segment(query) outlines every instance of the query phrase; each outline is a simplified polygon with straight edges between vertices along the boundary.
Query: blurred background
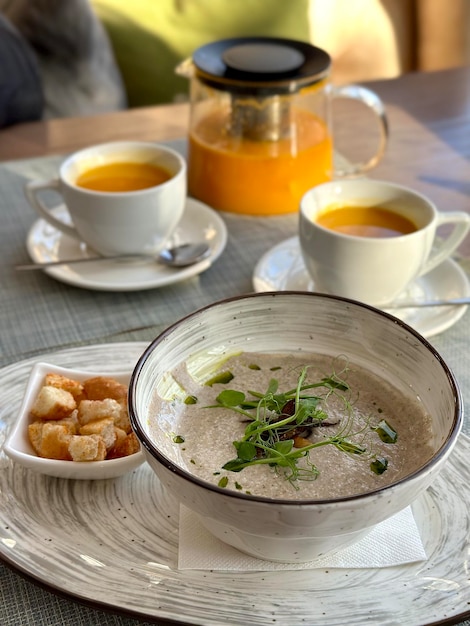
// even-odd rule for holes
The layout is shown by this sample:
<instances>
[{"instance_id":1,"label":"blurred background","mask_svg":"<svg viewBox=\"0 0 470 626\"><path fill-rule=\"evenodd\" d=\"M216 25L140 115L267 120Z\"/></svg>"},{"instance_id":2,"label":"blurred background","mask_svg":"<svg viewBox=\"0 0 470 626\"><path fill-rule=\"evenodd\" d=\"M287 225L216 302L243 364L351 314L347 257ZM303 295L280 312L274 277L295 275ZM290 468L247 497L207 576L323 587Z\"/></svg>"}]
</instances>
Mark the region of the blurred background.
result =
<instances>
[{"instance_id":1,"label":"blurred background","mask_svg":"<svg viewBox=\"0 0 470 626\"><path fill-rule=\"evenodd\" d=\"M188 82L174 73L176 65L204 43L222 38L251 35L284 37L309 41L329 52L333 60L332 80L338 84L394 77L411 71L429 71L470 64L470 0L288 0L100 0L0 0L0 127L34 119L88 115L114 110L187 100Z\"/></svg>"}]
</instances>

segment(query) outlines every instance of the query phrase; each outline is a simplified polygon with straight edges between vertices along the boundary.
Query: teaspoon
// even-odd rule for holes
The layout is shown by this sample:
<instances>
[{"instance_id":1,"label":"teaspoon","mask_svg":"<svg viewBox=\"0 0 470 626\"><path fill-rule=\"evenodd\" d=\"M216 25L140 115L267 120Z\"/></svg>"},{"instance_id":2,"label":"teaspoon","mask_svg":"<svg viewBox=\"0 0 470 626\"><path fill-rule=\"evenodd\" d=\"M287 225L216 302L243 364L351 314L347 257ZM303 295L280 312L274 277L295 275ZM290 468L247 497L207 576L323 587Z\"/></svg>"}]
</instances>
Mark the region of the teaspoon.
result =
<instances>
[{"instance_id":1,"label":"teaspoon","mask_svg":"<svg viewBox=\"0 0 470 626\"><path fill-rule=\"evenodd\" d=\"M157 263L170 267L181 268L192 265L208 257L210 253L210 247L206 242L199 243L187 243L163 250L156 255L144 254L124 254L108 256L79 258L49 262L19 265L14 268L17 270L37 270L55 266L114 260L143 260L141 259L153 260Z\"/></svg>"},{"instance_id":2,"label":"teaspoon","mask_svg":"<svg viewBox=\"0 0 470 626\"><path fill-rule=\"evenodd\" d=\"M422 300L424 301L415 300L417 301L399 301L395 303L391 303L383 306L382 309L389 310L403 308L431 307L436 306L441 306L464 305L470 304L470 296L464 296L464 297L445 299L428 300L428 301Z\"/></svg>"}]
</instances>

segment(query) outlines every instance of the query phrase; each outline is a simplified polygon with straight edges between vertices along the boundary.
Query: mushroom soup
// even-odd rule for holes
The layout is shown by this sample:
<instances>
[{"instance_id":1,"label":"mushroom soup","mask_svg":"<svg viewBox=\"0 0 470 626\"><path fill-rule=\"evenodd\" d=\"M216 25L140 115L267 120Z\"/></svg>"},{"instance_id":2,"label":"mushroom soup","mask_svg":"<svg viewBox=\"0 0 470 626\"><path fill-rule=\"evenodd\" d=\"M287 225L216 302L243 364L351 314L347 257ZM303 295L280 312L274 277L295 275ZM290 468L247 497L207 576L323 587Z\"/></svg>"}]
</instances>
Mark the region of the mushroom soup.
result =
<instances>
[{"instance_id":1,"label":"mushroom soup","mask_svg":"<svg viewBox=\"0 0 470 626\"><path fill-rule=\"evenodd\" d=\"M292 499L329 499L360 494L386 486L417 470L432 456L430 420L418 399L399 390L378 376L349 362L347 358L305 354L266 354L245 352L229 358L201 382L195 379L186 363L170 373L171 384L160 385L153 397L149 413L149 430L163 428L167 435L165 454L184 469L199 478L228 489L269 498Z\"/></svg>"}]
</instances>

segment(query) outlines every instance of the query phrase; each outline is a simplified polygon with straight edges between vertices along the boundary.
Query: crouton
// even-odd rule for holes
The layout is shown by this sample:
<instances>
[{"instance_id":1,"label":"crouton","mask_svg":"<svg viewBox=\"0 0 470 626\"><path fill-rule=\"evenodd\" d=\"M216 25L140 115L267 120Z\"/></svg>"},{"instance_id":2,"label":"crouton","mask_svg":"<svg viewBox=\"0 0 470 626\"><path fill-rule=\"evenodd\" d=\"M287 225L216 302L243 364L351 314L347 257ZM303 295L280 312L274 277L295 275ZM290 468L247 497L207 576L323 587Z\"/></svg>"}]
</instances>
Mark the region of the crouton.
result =
<instances>
[{"instance_id":1,"label":"crouton","mask_svg":"<svg viewBox=\"0 0 470 626\"><path fill-rule=\"evenodd\" d=\"M108 459L117 458L128 456L137 452L140 450L140 445L135 434L131 432L113 448L109 451L108 455Z\"/></svg>"},{"instance_id":2,"label":"crouton","mask_svg":"<svg viewBox=\"0 0 470 626\"><path fill-rule=\"evenodd\" d=\"M121 405L114 399L107 398L102 400L82 400L78 407L78 419L81 425L84 425L92 421L107 418L112 418L115 423L119 420L122 409Z\"/></svg>"},{"instance_id":3,"label":"crouton","mask_svg":"<svg viewBox=\"0 0 470 626\"><path fill-rule=\"evenodd\" d=\"M78 410L76 409L68 416L60 420L56 420L54 423L58 424L63 425L67 428L70 434L73 435L78 434L79 429L80 425L78 419Z\"/></svg>"},{"instance_id":4,"label":"crouton","mask_svg":"<svg viewBox=\"0 0 470 626\"><path fill-rule=\"evenodd\" d=\"M131 426L127 406L122 406L119 415L114 418L115 426L123 430L128 434L131 432Z\"/></svg>"},{"instance_id":5,"label":"crouton","mask_svg":"<svg viewBox=\"0 0 470 626\"><path fill-rule=\"evenodd\" d=\"M87 398L91 400L103 400L107 398L111 398L123 405L127 405L127 394L128 390L126 386L111 378L103 376L98 376L84 381L83 385Z\"/></svg>"},{"instance_id":6,"label":"crouton","mask_svg":"<svg viewBox=\"0 0 470 626\"><path fill-rule=\"evenodd\" d=\"M103 460L107 458L119 458L137 452L140 448L139 442L131 430L127 406L127 387L108 377L93 377L83 383L58 374L48 373L30 412L36 420L28 426L29 439L35 452L39 456L52 459L71 460L82 462Z\"/></svg>"},{"instance_id":7,"label":"crouton","mask_svg":"<svg viewBox=\"0 0 470 626\"><path fill-rule=\"evenodd\" d=\"M71 436L78 432L76 418L71 417L61 420L45 421L39 420L29 424L28 429L29 439L34 450L38 456L49 458L67 460L72 460L68 451L68 446Z\"/></svg>"},{"instance_id":8,"label":"crouton","mask_svg":"<svg viewBox=\"0 0 470 626\"><path fill-rule=\"evenodd\" d=\"M30 442L36 454L40 456L42 436L42 431L44 422L40 421L35 421L28 426L28 433Z\"/></svg>"},{"instance_id":9,"label":"crouton","mask_svg":"<svg viewBox=\"0 0 470 626\"><path fill-rule=\"evenodd\" d=\"M108 450L108 454L107 458L117 458L120 456L118 451L120 447L124 442L127 436L127 432L115 426L114 428L115 432L115 441L113 446Z\"/></svg>"},{"instance_id":10,"label":"crouton","mask_svg":"<svg viewBox=\"0 0 470 626\"><path fill-rule=\"evenodd\" d=\"M40 391L31 409L31 413L33 416L41 419L58 420L68 416L77 407L76 402L73 396L70 392L63 389L50 386L43 386Z\"/></svg>"},{"instance_id":11,"label":"crouton","mask_svg":"<svg viewBox=\"0 0 470 626\"><path fill-rule=\"evenodd\" d=\"M92 421L80 427L79 432L80 435L85 435L98 434L103 438L107 451L114 446L117 438L116 431L114 424L114 420L111 418L104 418L102 419Z\"/></svg>"},{"instance_id":12,"label":"crouton","mask_svg":"<svg viewBox=\"0 0 470 626\"><path fill-rule=\"evenodd\" d=\"M69 451L73 461L83 462L100 461L106 459L106 446L102 437L96 434L89 435L76 435L71 437L69 445Z\"/></svg>"},{"instance_id":13,"label":"crouton","mask_svg":"<svg viewBox=\"0 0 470 626\"><path fill-rule=\"evenodd\" d=\"M84 396L84 388L83 384L79 381L71 379L59 374L53 373L47 373L45 379L45 385L58 388L63 389L71 393L78 403Z\"/></svg>"},{"instance_id":14,"label":"crouton","mask_svg":"<svg viewBox=\"0 0 470 626\"><path fill-rule=\"evenodd\" d=\"M44 422L36 422L35 425L30 425L29 433L37 454L42 457L51 459L62 460L70 460L69 447L69 443L72 436L67 427L54 421L46 421Z\"/></svg>"},{"instance_id":15,"label":"crouton","mask_svg":"<svg viewBox=\"0 0 470 626\"><path fill-rule=\"evenodd\" d=\"M115 441L114 445L112 449L109 453L114 449L121 445L127 436L127 432L115 426Z\"/></svg>"}]
</instances>

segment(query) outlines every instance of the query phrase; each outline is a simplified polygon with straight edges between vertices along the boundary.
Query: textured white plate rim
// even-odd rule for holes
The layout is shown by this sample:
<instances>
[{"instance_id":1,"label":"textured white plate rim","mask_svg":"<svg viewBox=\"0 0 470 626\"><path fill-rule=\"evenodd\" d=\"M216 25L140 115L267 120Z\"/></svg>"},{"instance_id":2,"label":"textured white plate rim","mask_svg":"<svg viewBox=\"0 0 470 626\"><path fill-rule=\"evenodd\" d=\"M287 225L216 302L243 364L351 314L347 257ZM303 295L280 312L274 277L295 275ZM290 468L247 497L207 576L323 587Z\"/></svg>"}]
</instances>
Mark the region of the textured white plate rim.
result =
<instances>
[{"instance_id":1,"label":"textured white plate rim","mask_svg":"<svg viewBox=\"0 0 470 626\"><path fill-rule=\"evenodd\" d=\"M299 290L312 291L313 282L308 275L299 252L299 240L297 236L293 236L277 244L268 250L258 261L253 272L253 287L256 292L270 291ZM430 337L438 334L446 330L458 321L466 312L468 305L457 305L445 307L411 308L403 309L383 309L401 319L412 327L425 337ZM452 259L447 259L438 268L419 278L414 282L424 285L427 289L429 299L437 299L449 297L461 297L470 295L470 283L463 269ZM437 284L436 277L444 274L454 280L455 291L449 295L445 290L447 282L441 281ZM405 299L412 299L412 294Z\"/></svg>"},{"instance_id":2,"label":"textured white plate rim","mask_svg":"<svg viewBox=\"0 0 470 626\"><path fill-rule=\"evenodd\" d=\"M51 267L44 270L49 276L67 284L86 289L106 291L129 291L153 289L180 282L195 276L208 269L218 258L225 248L227 240L227 229L224 221L216 211L198 200L187 198L185 212L171 240L174 243L192 241L199 237L207 242L212 250L209 257L190 267L178 269L164 267L150 261L144 261L133 264L124 264L117 261L101 262L95 265L90 263L81 265ZM86 246L63 234L40 218L33 224L28 233L26 241L27 250L33 262L40 263L50 261L57 261L63 258L87 258L94 255L88 253ZM65 205L62 204L51 210L60 220L68 217Z\"/></svg>"},{"instance_id":3,"label":"textured white plate rim","mask_svg":"<svg viewBox=\"0 0 470 626\"><path fill-rule=\"evenodd\" d=\"M6 499L10 509L3 502L0 508L0 558L17 572L50 591L93 607L160 623L211 625L220 623L253 625L274 620L277 625L292 626L303 623L342 626L347 603L349 624L361 625L366 618L378 626L405 623L409 626L455 623L469 617L469 601L465 546L470 547L469 531L470 515L465 504L470 498L470 470L466 461L470 452L470 439L462 434L447 467L425 496L415 503L414 510L429 556L428 561L422 564L377 570L342 570L295 572L216 573L178 570L174 567L149 562L143 565L162 567L150 571L151 577L139 581L139 547L132 536L122 550L131 549L134 562L127 562L125 552L113 551L119 580L106 577L117 573L111 568L99 568L99 579L105 587L101 590L89 578L95 573L80 557L79 536L70 541L70 560L63 564L69 567L59 578L54 566L47 576L41 575L35 565L48 558L56 562L59 558L53 541L44 542L35 536L34 546L28 546L27 539L19 536L15 545L4 536L15 529L16 517L23 513L12 496L16 487L22 494L20 480L0 453L0 499ZM93 363L90 371L121 358L120 370L135 363L148 344L130 342L98 345L60 351L47 355L48 362L67 367L78 359L80 368L86 370L84 363ZM32 366L40 358L33 358L1 369L0 390L3 397L14 394L0 418L0 440L13 419L16 405L20 403L22 387ZM59 494L74 482L43 478L47 481L47 494L53 486ZM142 466L134 475L160 486L155 476L148 467ZM92 485L104 485L103 494L119 495L118 481L113 491L113 481L92 481ZM441 507L448 494L453 491L461 506L448 510ZM162 510L159 521L167 522L168 504L172 503L171 497L161 492ZM78 501L86 486L82 481L76 481L81 488L71 492L77 500L75 506L87 503ZM165 543L174 543L176 535L163 533L160 539ZM106 561L104 548L91 556L98 561ZM127 591L117 596L112 591L120 585ZM122 511L124 518L135 513L131 507ZM93 517L93 524L110 520ZM11 380L15 380L16 390L11 390ZM35 493L37 484L29 487ZM126 533L129 525L122 523ZM375 602L377 612L371 612Z\"/></svg>"}]
</instances>

